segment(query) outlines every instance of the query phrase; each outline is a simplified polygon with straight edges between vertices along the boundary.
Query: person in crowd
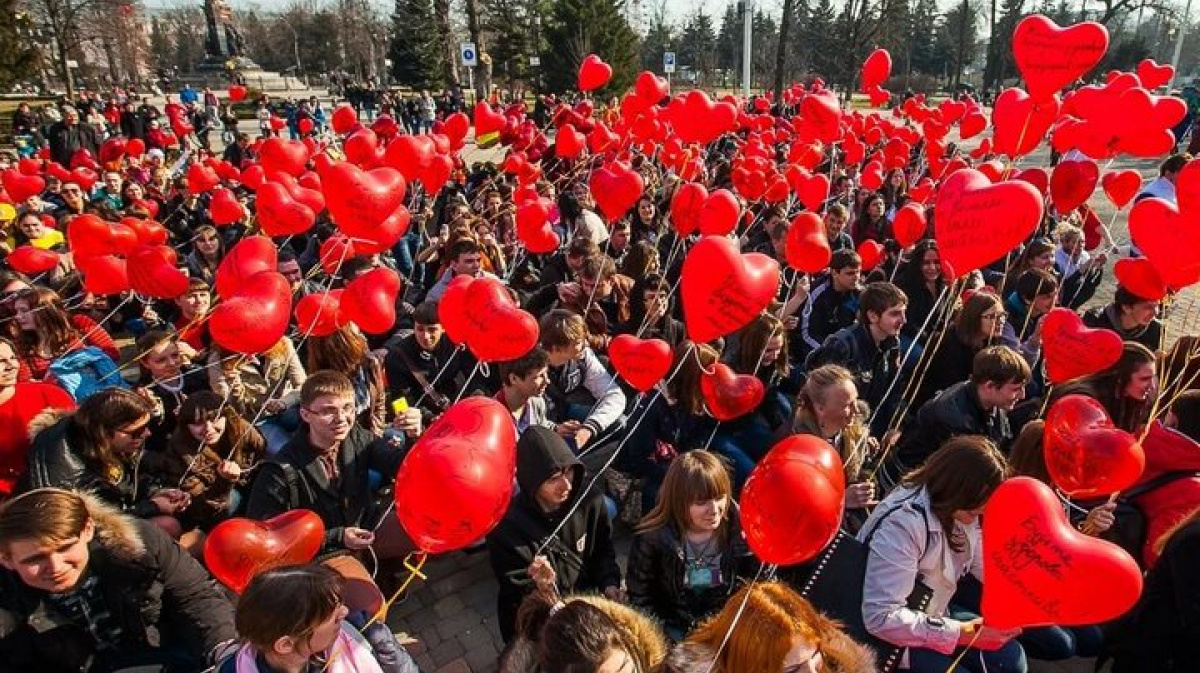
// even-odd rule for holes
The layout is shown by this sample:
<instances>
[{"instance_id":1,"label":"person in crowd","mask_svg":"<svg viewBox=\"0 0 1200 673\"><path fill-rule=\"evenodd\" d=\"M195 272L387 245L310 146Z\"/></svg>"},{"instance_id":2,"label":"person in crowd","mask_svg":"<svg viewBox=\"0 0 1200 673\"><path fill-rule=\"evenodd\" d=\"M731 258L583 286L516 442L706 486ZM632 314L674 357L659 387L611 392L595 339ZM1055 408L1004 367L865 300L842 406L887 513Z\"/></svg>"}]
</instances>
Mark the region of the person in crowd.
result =
<instances>
[{"instance_id":1,"label":"person in crowd","mask_svg":"<svg viewBox=\"0 0 1200 673\"><path fill-rule=\"evenodd\" d=\"M820 614L813 605L790 588L780 582L754 582L745 585L732 595L721 612L706 621L670 652L662 668L662 673L720 673L781 671L787 673L867 673L879 670L872 650L843 633L835 622Z\"/></svg>"},{"instance_id":2,"label":"person in crowd","mask_svg":"<svg viewBox=\"0 0 1200 673\"><path fill-rule=\"evenodd\" d=\"M630 298L634 283L633 279L616 273L614 262L606 257L600 256L585 260L577 275L578 282L547 286L527 301L527 309L535 315L542 315L552 306L583 316L588 330L588 344L595 353L602 354L606 352L618 326L628 321L631 315Z\"/></svg>"},{"instance_id":3,"label":"person in crowd","mask_svg":"<svg viewBox=\"0 0 1200 673\"><path fill-rule=\"evenodd\" d=\"M603 246L609 238L609 230L600 217L594 212L592 198L586 182L580 180L559 193L557 205L560 217L560 224L569 238L580 236L592 239L599 246Z\"/></svg>"},{"instance_id":4,"label":"person in crowd","mask_svg":"<svg viewBox=\"0 0 1200 673\"><path fill-rule=\"evenodd\" d=\"M611 522L601 495L589 489L583 465L558 433L543 427L531 426L520 436L517 446L517 483L520 489L502 520L486 537L492 567L499 585L497 616L502 638L509 643L516 634L516 617L521 601L537 588L554 589L560 595L583 591L598 591L614 601L623 598L622 577L613 546Z\"/></svg>"},{"instance_id":5,"label":"person in crowd","mask_svg":"<svg viewBox=\"0 0 1200 673\"><path fill-rule=\"evenodd\" d=\"M88 151L94 159L99 157L100 139L95 128L88 124L80 122L80 112L74 107L66 104L62 109L62 120L50 126L47 132L50 158L63 166L69 167L77 153L81 151Z\"/></svg>"},{"instance_id":6,"label":"person in crowd","mask_svg":"<svg viewBox=\"0 0 1200 673\"><path fill-rule=\"evenodd\" d=\"M42 488L20 496L0 506L0 611L5 627L0 633L0 657L7 669L51 672L127 670L140 667L156 670L201 670L215 663L231 646L235 637L233 606L203 568L157 527L129 516L92 495L54 488Z\"/></svg>"},{"instance_id":7,"label":"person in crowd","mask_svg":"<svg viewBox=\"0 0 1200 673\"><path fill-rule=\"evenodd\" d=\"M384 362L388 387L388 394L391 399L404 398L408 404L423 402L422 410L428 421L448 408L464 382L464 365L470 366L470 358L456 347L445 335L438 313L437 303L427 301L418 305L413 312L413 331L389 342Z\"/></svg>"},{"instance_id":8,"label":"person in crowd","mask_svg":"<svg viewBox=\"0 0 1200 673\"><path fill-rule=\"evenodd\" d=\"M28 454L30 447L29 427L34 418L43 413L55 410L70 412L75 408L74 399L63 389L53 384L37 382L18 382L19 364L15 346L7 339L0 337L0 498L6 498L12 494L28 467Z\"/></svg>"},{"instance_id":9,"label":"person in crowd","mask_svg":"<svg viewBox=\"0 0 1200 673\"><path fill-rule=\"evenodd\" d=\"M845 251L853 251L855 246L853 240L847 230L849 219L849 213L845 205L837 202L829 206L825 212L823 220L826 236L832 252Z\"/></svg>"},{"instance_id":10,"label":"person in crowd","mask_svg":"<svg viewBox=\"0 0 1200 673\"><path fill-rule=\"evenodd\" d=\"M290 338L284 335L272 346L258 355L246 356L228 352L218 344L212 347L207 363L208 387L236 408L243 417L250 419L260 428L272 452L277 451L297 428L299 420L296 408L307 373Z\"/></svg>"},{"instance_id":11,"label":"person in crowd","mask_svg":"<svg viewBox=\"0 0 1200 673\"><path fill-rule=\"evenodd\" d=\"M237 603L235 622L240 645L217 666L216 673L300 673L313 670L365 673L418 673L417 665L382 622L369 623L359 614L351 614L342 576L323 564L274 568L257 575L250 581Z\"/></svg>"},{"instance_id":12,"label":"person in crowd","mask_svg":"<svg viewBox=\"0 0 1200 673\"><path fill-rule=\"evenodd\" d=\"M158 330L152 330L141 336L135 343L141 356L138 362L142 377L139 392L155 406L148 446L154 450L161 450L175 429L180 410L185 400L191 395L207 389L207 383L202 370L190 366L187 355L189 348L184 342L180 342L176 334Z\"/></svg>"},{"instance_id":13,"label":"person in crowd","mask_svg":"<svg viewBox=\"0 0 1200 673\"><path fill-rule=\"evenodd\" d=\"M387 410L386 402L387 386L384 367L380 357L369 349L368 341L354 323L348 323L329 335L310 337L307 342L306 370L310 372L322 370L330 370L339 372L352 380L358 423L376 436L385 430Z\"/></svg>"},{"instance_id":14,"label":"person in crowd","mask_svg":"<svg viewBox=\"0 0 1200 673\"><path fill-rule=\"evenodd\" d=\"M854 224L853 237L857 244L861 244L865 241L870 240L881 244L892 239L891 224L887 217L887 205L883 196L877 193L873 193L861 204L859 212Z\"/></svg>"},{"instance_id":15,"label":"person in crowd","mask_svg":"<svg viewBox=\"0 0 1200 673\"><path fill-rule=\"evenodd\" d=\"M974 356L970 379L952 385L920 408L912 422L905 429L883 472L886 483L895 483L910 470L920 467L928 457L952 437L963 435L985 436L994 445L1005 450L1014 438L1007 414L1025 397L1025 387L1031 377L1031 370L1024 358L1007 346L989 346Z\"/></svg>"},{"instance_id":16,"label":"person in crowd","mask_svg":"<svg viewBox=\"0 0 1200 673\"><path fill-rule=\"evenodd\" d=\"M627 583L630 603L660 620L672 640L679 641L706 617L718 611L742 579L753 573L754 562L741 534L737 513L733 505L733 487L728 466L714 453L698 450L680 454L669 466L657 502L640 523L629 555Z\"/></svg>"},{"instance_id":17,"label":"person in crowd","mask_svg":"<svg viewBox=\"0 0 1200 673\"><path fill-rule=\"evenodd\" d=\"M1153 568L1158 560L1159 542L1172 527L1200 506L1200 391L1185 391L1175 397L1164 420L1152 422L1141 442L1146 457L1146 468L1135 487L1137 494L1131 500L1145 516L1145 529L1139 556L1144 567Z\"/></svg>"},{"instance_id":18,"label":"person in crowd","mask_svg":"<svg viewBox=\"0 0 1200 673\"><path fill-rule=\"evenodd\" d=\"M1005 345L1015 349L1020 347L1015 338L1004 336L1008 316L999 296L990 291L980 290L971 293L963 302L961 307L941 339L933 341L930 347L935 349L928 360L932 363L926 372L913 405L918 408L936 394L959 382L970 378L974 358L984 348L991 345Z\"/></svg>"},{"instance_id":19,"label":"person in crowd","mask_svg":"<svg viewBox=\"0 0 1200 673\"><path fill-rule=\"evenodd\" d=\"M448 251L448 267L436 283L425 296L425 300L435 302L439 301L452 280L459 275L464 275L470 277L490 277L495 278L495 276L482 269L482 251L479 245L473 238L463 238L451 245Z\"/></svg>"},{"instance_id":20,"label":"person in crowd","mask_svg":"<svg viewBox=\"0 0 1200 673\"><path fill-rule=\"evenodd\" d=\"M543 396L549 384L549 356L542 348L536 347L521 358L500 363L499 368L501 388L495 397L512 413L518 433L522 433L530 427L542 427L554 430L557 425L548 418L548 403Z\"/></svg>"},{"instance_id":21,"label":"person in crowd","mask_svg":"<svg viewBox=\"0 0 1200 673\"><path fill-rule=\"evenodd\" d=\"M626 406L626 397L616 380L588 345L589 332L582 316L563 309L556 309L543 316L540 321L540 345L547 352L550 368L550 383L547 392L552 403L551 416L558 424L555 430L571 441L577 452L617 424Z\"/></svg>"},{"instance_id":22,"label":"person in crowd","mask_svg":"<svg viewBox=\"0 0 1200 673\"><path fill-rule=\"evenodd\" d=\"M672 315L671 288L663 276L656 274L649 274L638 279L630 292L629 301L629 319L615 329L617 334L629 334L642 339L660 338L673 347L684 341L685 335L683 323Z\"/></svg>"},{"instance_id":23,"label":"person in crowd","mask_svg":"<svg viewBox=\"0 0 1200 673\"><path fill-rule=\"evenodd\" d=\"M207 320L212 304L212 292L210 283L198 278L189 278L186 292L173 300L174 315L171 319L171 324L178 331L180 343L185 343L196 353L207 351L212 342Z\"/></svg>"},{"instance_id":24,"label":"person in crowd","mask_svg":"<svg viewBox=\"0 0 1200 673\"><path fill-rule=\"evenodd\" d=\"M1160 300L1140 297L1119 284L1114 293L1112 302L1106 305L1093 308L1083 312L1083 321L1086 327L1112 330L1121 336L1123 340L1136 342L1155 352L1162 349L1165 336L1165 327L1160 318Z\"/></svg>"},{"instance_id":25,"label":"person in crowd","mask_svg":"<svg viewBox=\"0 0 1200 673\"><path fill-rule=\"evenodd\" d=\"M1055 238L1059 242L1054 252L1054 270L1062 280L1059 304L1076 311L1091 300L1103 279L1103 270L1108 258L1106 252L1100 252L1094 256L1086 249L1083 231L1072 222L1063 222L1055 230Z\"/></svg>"},{"instance_id":26,"label":"person in crowd","mask_svg":"<svg viewBox=\"0 0 1200 673\"><path fill-rule=\"evenodd\" d=\"M955 666L956 656L968 645L973 648L957 664L974 673L1001 670L1022 673L1028 669L1023 649L1014 639L1020 631L992 628L975 614L951 605L960 579L969 574L981 582L983 561L980 516L989 497L1008 475L1008 466L997 448L983 436L963 435L946 442L917 469L905 475L898 487L878 505L857 536L869 548L863 590L863 618L868 632L887 643L906 648L907 669L916 673L941 673ZM910 595L916 590L929 597L923 609L910 607Z\"/></svg>"},{"instance_id":27,"label":"person in crowd","mask_svg":"<svg viewBox=\"0 0 1200 673\"><path fill-rule=\"evenodd\" d=\"M65 252L65 236L58 230L47 226L40 213L31 211L21 213L17 220L17 243L22 245L26 243L40 249L47 250L53 250L57 252Z\"/></svg>"},{"instance_id":28,"label":"person in crowd","mask_svg":"<svg viewBox=\"0 0 1200 673\"><path fill-rule=\"evenodd\" d=\"M1094 398L1103 406L1114 426L1129 432L1140 433L1149 420L1152 407L1157 395L1156 357L1152 351L1139 343L1127 341L1117 362L1107 369L1061 386L1056 386L1051 395L1050 405L1068 394L1081 394Z\"/></svg>"},{"instance_id":29,"label":"person in crowd","mask_svg":"<svg viewBox=\"0 0 1200 673\"><path fill-rule=\"evenodd\" d=\"M1055 306L1059 292L1058 280L1051 271L1037 268L1030 268L1021 273L1013 286L1014 290L1005 299L1004 306L1008 316L1008 329L1022 344L1023 348L1033 351L1039 350L1041 336L1040 321Z\"/></svg>"},{"instance_id":30,"label":"person in crowd","mask_svg":"<svg viewBox=\"0 0 1200 673\"><path fill-rule=\"evenodd\" d=\"M406 454L404 447L395 445L391 440L378 438L355 421L358 416L354 383L339 371L321 370L310 374L301 389L299 402L302 423L290 442L276 455L261 465L251 487L246 512L249 518L263 520L296 508L309 509L317 513L325 524L324 549L328 551L359 551L374 546L381 559L385 548L376 542L375 528L391 520L377 496L379 479L389 480L395 475ZM412 440L421 433L421 415L415 407L398 416L393 426Z\"/></svg>"},{"instance_id":31,"label":"person in crowd","mask_svg":"<svg viewBox=\"0 0 1200 673\"><path fill-rule=\"evenodd\" d=\"M854 324L858 297L862 263L858 254L852 250L839 250L832 256L828 273L814 282L800 315L800 339L805 346L796 354L802 358L821 346L831 335Z\"/></svg>"},{"instance_id":32,"label":"person in crowd","mask_svg":"<svg viewBox=\"0 0 1200 673\"><path fill-rule=\"evenodd\" d=\"M107 356L110 365L121 358L115 343L104 327L85 315L68 313L62 300L55 291L40 286L23 292L13 302L17 324L21 330L17 345L21 366L20 381L45 379L54 363L68 353L90 347L99 351L98 356Z\"/></svg>"},{"instance_id":33,"label":"person in crowd","mask_svg":"<svg viewBox=\"0 0 1200 673\"><path fill-rule=\"evenodd\" d=\"M192 252L187 256L186 261L189 277L202 280L211 285L215 282L216 271L225 255L225 244L215 227L208 225L203 225L196 230Z\"/></svg>"},{"instance_id":34,"label":"person in crowd","mask_svg":"<svg viewBox=\"0 0 1200 673\"><path fill-rule=\"evenodd\" d=\"M896 284L903 290L909 301L906 314L906 321L902 334L908 339L915 339L925 343L929 336L940 333L941 328L940 321L936 319L935 310L943 307L944 294L947 290L940 255L935 240L925 238L914 245L907 261L900 268Z\"/></svg>"}]
</instances>

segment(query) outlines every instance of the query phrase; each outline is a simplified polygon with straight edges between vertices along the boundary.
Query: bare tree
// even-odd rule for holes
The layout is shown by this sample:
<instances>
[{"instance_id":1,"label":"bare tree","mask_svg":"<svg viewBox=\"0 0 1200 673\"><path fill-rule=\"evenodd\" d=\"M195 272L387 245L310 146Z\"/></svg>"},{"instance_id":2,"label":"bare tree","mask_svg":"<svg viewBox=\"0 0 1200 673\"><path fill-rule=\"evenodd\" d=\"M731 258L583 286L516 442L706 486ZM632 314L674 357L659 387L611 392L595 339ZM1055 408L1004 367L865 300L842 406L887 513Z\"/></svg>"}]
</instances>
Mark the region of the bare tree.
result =
<instances>
[{"instance_id":1,"label":"bare tree","mask_svg":"<svg viewBox=\"0 0 1200 673\"><path fill-rule=\"evenodd\" d=\"M55 67L65 83L67 96L73 98L75 90L74 75L67 62L79 59L83 47L99 38L102 34L100 28L93 19L98 15L118 13L120 3L116 0L28 0L27 7L37 24L46 31L50 38Z\"/></svg>"}]
</instances>

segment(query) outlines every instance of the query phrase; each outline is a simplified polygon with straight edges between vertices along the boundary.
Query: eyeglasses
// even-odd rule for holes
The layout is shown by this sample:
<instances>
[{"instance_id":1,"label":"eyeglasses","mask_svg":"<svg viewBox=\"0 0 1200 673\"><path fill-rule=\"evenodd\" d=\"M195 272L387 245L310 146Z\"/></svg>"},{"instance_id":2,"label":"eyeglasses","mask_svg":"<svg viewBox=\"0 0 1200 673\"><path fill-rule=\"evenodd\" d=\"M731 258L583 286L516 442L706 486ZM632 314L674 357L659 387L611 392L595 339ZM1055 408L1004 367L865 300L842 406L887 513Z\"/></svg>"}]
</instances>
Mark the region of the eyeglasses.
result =
<instances>
[{"instance_id":1,"label":"eyeglasses","mask_svg":"<svg viewBox=\"0 0 1200 673\"><path fill-rule=\"evenodd\" d=\"M118 428L116 432L127 436L133 438L144 436L150 433L150 422L148 421L141 425L131 429Z\"/></svg>"},{"instance_id":2,"label":"eyeglasses","mask_svg":"<svg viewBox=\"0 0 1200 673\"><path fill-rule=\"evenodd\" d=\"M330 406L317 409L308 408L306 410L326 422L332 422L338 420L339 417L346 417L353 418L356 413L356 406L352 403L348 403L339 407Z\"/></svg>"},{"instance_id":3,"label":"eyeglasses","mask_svg":"<svg viewBox=\"0 0 1200 673\"><path fill-rule=\"evenodd\" d=\"M995 313L986 313L981 316L982 319L991 320L1005 320L1007 317L1007 313L1001 312Z\"/></svg>"}]
</instances>

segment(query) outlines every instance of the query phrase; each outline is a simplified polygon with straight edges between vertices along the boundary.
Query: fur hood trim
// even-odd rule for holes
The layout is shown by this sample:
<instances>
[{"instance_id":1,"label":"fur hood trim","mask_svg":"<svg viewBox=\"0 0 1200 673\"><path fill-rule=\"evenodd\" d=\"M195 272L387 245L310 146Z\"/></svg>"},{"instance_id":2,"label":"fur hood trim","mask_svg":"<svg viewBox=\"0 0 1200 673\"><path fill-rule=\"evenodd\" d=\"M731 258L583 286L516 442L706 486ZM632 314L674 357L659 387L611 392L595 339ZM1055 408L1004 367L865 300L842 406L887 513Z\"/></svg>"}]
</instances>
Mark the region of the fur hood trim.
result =
<instances>
[{"instance_id":1,"label":"fur hood trim","mask_svg":"<svg viewBox=\"0 0 1200 673\"><path fill-rule=\"evenodd\" d=\"M599 609L609 617L623 630L631 636L631 641L651 667L656 669L666 656L668 644L665 635L656 621L635 609L597 595L577 595L566 598L565 601L583 601ZM524 635L520 635L510 643L501 658L499 673L538 673L536 643Z\"/></svg>"},{"instance_id":2,"label":"fur hood trim","mask_svg":"<svg viewBox=\"0 0 1200 673\"><path fill-rule=\"evenodd\" d=\"M30 421L27 427L27 432L30 442L34 441L37 435L53 426L63 419L71 415L72 411L51 407L45 409L34 416Z\"/></svg>"},{"instance_id":3,"label":"fur hood trim","mask_svg":"<svg viewBox=\"0 0 1200 673\"><path fill-rule=\"evenodd\" d=\"M832 638L837 641L838 649L849 654L838 661L825 657L825 670L831 673L878 673L878 668L874 652L868 647L855 641L840 631ZM661 673L706 673L716 653L707 645L683 642L672 650L662 665ZM714 666L711 673L738 673L735 671L727 671L719 666Z\"/></svg>"},{"instance_id":4,"label":"fur hood trim","mask_svg":"<svg viewBox=\"0 0 1200 673\"><path fill-rule=\"evenodd\" d=\"M126 561L133 561L147 555L145 544L133 518L88 492L75 492L82 498L95 526L95 542L116 557Z\"/></svg>"}]
</instances>

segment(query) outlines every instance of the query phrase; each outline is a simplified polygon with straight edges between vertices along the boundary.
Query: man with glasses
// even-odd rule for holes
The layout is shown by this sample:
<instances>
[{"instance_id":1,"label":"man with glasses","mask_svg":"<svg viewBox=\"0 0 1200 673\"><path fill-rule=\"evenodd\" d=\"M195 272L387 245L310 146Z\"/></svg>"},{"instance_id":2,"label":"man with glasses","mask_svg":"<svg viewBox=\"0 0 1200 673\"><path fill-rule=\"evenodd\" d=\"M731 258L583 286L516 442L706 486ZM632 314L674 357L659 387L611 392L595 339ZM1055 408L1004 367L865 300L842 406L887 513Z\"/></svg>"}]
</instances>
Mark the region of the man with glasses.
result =
<instances>
[{"instance_id":1,"label":"man with glasses","mask_svg":"<svg viewBox=\"0 0 1200 673\"><path fill-rule=\"evenodd\" d=\"M53 213L54 217L61 222L66 216L74 216L84 214L87 208L87 201L85 192L77 182L67 182L62 185L59 194L63 205Z\"/></svg>"},{"instance_id":2,"label":"man with glasses","mask_svg":"<svg viewBox=\"0 0 1200 673\"><path fill-rule=\"evenodd\" d=\"M355 422L357 411L354 386L348 377L338 371L322 370L309 375L300 392L301 425L291 440L269 461L263 464L251 490L247 511L248 518L264 520L293 509L310 509L320 516L326 528L323 552L360 551L372 546L380 558L394 557L389 551L401 552L405 541L394 538L401 532L389 510L390 496L380 498L380 484L389 485L407 453L404 447L376 436ZM393 426L413 441L422 432L420 410L414 407L396 416ZM383 528L378 544L375 533L376 528ZM382 540L387 530L393 539Z\"/></svg>"}]
</instances>

